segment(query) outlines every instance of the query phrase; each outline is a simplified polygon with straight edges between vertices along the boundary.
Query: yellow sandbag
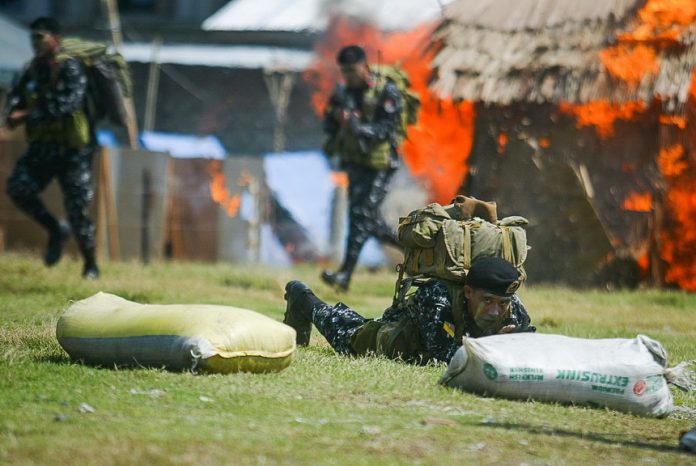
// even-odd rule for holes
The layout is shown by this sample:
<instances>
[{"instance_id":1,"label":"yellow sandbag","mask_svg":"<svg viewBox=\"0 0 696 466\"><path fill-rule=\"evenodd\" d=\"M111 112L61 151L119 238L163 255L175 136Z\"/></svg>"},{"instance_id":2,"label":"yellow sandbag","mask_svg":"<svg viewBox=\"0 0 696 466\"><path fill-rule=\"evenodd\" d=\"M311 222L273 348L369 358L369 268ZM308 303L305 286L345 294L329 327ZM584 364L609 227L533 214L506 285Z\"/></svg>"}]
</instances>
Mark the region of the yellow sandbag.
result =
<instances>
[{"instance_id":1,"label":"yellow sandbag","mask_svg":"<svg viewBox=\"0 0 696 466\"><path fill-rule=\"evenodd\" d=\"M175 304L163 305L135 303L111 294L100 292L68 307L57 323L56 333L59 343L73 359L96 365L141 365L151 367L164 367L175 370L193 369L219 373L280 371L291 363L296 346L294 329L280 322L253 311L229 306L194 304Z\"/></svg>"}]
</instances>

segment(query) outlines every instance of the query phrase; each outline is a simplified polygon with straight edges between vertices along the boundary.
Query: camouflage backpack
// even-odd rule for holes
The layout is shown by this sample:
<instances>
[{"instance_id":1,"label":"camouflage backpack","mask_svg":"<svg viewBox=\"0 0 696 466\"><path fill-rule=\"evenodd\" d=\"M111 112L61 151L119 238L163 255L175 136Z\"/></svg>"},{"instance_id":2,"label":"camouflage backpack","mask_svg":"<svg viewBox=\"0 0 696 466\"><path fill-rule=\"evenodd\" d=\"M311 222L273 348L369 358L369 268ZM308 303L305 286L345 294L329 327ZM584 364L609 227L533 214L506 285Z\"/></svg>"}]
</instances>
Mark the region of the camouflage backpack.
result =
<instances>
[{"instance_id":1,"label":"camouflage backpack","mask_svg":"<svg viewBox=\"0 0 696 466\"><path fill-rule=\"evenodd\" d=\"M127 62L123 56L118 53L109 51L109 46L105 43L89 41L78 38L71 37L62 39L58 60L70 57L80 60L85 68L87 79L87 85L86 108L89 119L93 121L107 120L114 124L121 126L125 126L130 122L123 98L130 97L132 90L132 81Z\"/></svg>"},{"instance_id":2,"label":"camouflage backpack","mask_svg":"<svg viewBox=\"0 0 696 466\"><path fill-rule=\"evenodd\" d=\"M400 218L398 229L398 241L404 248L405 259L401 270L412 277L425 276L434 277L457 283L465 283L466 275L473 262L479 257L494 256L502 257L512 263L520 272L522 279L526 278L523 264L527 256L528 246L524 227L528 222L524 217L514 216L497 220L497 205L493 202L484 202L473 198L459 195L450 204L445 206L435 203L414 211L407 216ZM479 209L483 210L489 221L475 215Z\"/></svg>"},{"instance_id":3,"label":"camouflage backpack","mask_svg":"<svg viewBox=\"0 0 696 466\"><path fill-rule=\"evenodd\" d=\"M400 93L402 100L403 109L401 113L400 123L396 129L397 145L401 144L407 137L407 126L416 125L421 102L419 94L410 89L410 80L406 72L398 65L371 65L370 69L375 75L379 86L381 80L389 79L395 83Z\"/></svg>"}]
</instances>

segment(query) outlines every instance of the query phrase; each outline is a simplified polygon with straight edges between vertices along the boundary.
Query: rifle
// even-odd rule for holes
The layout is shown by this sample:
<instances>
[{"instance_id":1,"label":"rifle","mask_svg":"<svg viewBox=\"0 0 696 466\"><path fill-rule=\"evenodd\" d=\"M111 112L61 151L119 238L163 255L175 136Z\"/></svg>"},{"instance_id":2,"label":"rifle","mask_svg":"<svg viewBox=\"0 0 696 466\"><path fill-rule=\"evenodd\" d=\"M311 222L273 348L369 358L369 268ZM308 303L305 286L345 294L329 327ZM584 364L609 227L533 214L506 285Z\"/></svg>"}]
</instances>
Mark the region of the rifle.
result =
<instances>
[{"instance_id":1,"label":"rifle","mask_svg":"<svg viewBox=\"0 0 696 466\"><path fill-rule=\"evenodd\" d=\"M366 140L360 133L360 121L354 112L358 109L352 96L348 94L344 86L339 86L336 90L334 97L334 104L343 110L348 112L348 127L353 137L355 137L358 142L361 152L367 155L368 151L368 148Z\"/></svg>"}]
</instances>

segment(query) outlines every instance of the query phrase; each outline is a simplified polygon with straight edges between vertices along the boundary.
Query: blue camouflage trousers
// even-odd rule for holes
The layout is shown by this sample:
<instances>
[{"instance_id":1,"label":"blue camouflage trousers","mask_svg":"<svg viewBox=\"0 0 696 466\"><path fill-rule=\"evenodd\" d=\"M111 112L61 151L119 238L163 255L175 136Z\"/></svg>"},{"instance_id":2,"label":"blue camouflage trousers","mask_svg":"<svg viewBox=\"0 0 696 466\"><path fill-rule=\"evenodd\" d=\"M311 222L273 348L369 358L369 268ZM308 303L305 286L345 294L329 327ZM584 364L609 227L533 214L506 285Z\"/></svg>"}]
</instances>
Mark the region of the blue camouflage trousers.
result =
<instances>
[{"instance_id":1,"label":"blue camouflage trousers","mask_svg":"<svg viewBox=\"0 0 696 466\"><path fill-rule=\"evenodd\" d=\"M19 159L7 181L6 192L18 208L23 211L45 228L50 233L57 231L59 224L56 218L49 212L39 196L52 179L56 178L63 194L63 202L70 226L83 257L93 256L95 249L95 226L88 214L89 205L95 195L92 183L92 165L94 145L76 149L65 147L59 144L33 142L23 156Z\"/></svg>"}]
</instances>

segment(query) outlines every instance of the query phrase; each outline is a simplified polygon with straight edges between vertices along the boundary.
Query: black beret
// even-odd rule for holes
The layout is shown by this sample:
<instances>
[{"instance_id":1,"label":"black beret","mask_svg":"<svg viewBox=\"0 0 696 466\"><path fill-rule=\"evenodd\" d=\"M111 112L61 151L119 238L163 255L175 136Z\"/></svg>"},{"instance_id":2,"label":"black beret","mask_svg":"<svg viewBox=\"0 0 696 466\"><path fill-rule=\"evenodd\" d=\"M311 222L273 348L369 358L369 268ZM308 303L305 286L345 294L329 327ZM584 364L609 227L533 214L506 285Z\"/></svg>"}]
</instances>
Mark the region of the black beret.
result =
<instances>
[{"instance_id":1,"label":"black beret","mask_svg":"<svg viewBox=\"0 0 696 466\"><path fill-rule=\"evenodd\" d=\"M499 257L485 257L475 261L468 272L466 279L466 284L470 287L487 291L496 295L508 297L513 295L520 286L520 279L518 270L508 261Z\"/></svg>"}]
</instances>

